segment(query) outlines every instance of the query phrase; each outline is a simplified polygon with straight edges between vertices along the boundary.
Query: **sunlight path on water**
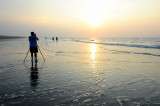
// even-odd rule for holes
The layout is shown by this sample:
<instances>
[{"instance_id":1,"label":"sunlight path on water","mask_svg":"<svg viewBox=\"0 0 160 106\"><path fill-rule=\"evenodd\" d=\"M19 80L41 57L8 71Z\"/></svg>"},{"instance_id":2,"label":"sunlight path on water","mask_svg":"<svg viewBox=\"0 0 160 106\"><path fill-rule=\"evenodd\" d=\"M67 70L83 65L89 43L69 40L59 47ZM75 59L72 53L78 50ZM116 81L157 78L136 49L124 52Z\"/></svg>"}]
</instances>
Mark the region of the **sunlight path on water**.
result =
<instances>
[{"instance_id":1,"label":"sunlight path on water","mask_svg":"<svg viewBox=\"0 0 160 106\"><path fill-rule=\"evenodd\" d=\"M96 44L90 44L91 48L90 46L91 52L91 58L92 62L91 65L94 69L96 65L96 53L97 51Z\"/></svg>"}]
</instances>

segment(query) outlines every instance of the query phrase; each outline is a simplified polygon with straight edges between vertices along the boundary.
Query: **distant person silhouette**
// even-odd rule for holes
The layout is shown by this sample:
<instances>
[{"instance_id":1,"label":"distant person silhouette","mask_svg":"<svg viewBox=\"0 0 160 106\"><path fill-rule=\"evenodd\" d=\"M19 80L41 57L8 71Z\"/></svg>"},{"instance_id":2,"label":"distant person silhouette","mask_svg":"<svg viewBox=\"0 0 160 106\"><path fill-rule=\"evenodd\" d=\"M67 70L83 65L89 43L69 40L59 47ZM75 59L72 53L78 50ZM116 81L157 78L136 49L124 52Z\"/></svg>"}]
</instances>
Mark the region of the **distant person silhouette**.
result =
<instances>
[{"instance_id":1,"label":"distant person silhouette","mask_svg":"<svg viewBox=\"0 0 160 106\"><path fill-rule=\"evenodd\" d=\"M56 41L58 41L58 37L56 37Z\"/></svg>"},{"instance_id":2,"label":"distant person silhouette","mask_svg":"<svg viewBox=\"0 0 160 106\"><path fill-rule=\"evenodd\" d=\"M31 60L33 63L33 52L35 57L35 62L39 61L38 60L37 57L38 49L37 40L39 40L39 39L34 32L31 32L31 36L29 36L30 50L31 56Z\"/></svg>"},{"instance_id":3,"label":"distant person silhouette","mask_svg":"<svg viewBox=\"0 0 160 106\"><path fill-rule=\"evenodd\" d=\"M35 88L38 84L38 81L37 83L39 76L38 78L38 73L37 62L35 62L35 66L34 68L33 63L32 61L31 71L30 75L31 73L30 78L31 82L31 86Z\"/></svg>"},{"instance_id":4,"label":"distant person silhouette","mask_svg":"<svg viewBox=\"0 0 160 106\"><path fill-rule=\"evenodd\" d=\"M52 37L52 40L54 40L54 37Z\"/></svg>"}]
</instances>

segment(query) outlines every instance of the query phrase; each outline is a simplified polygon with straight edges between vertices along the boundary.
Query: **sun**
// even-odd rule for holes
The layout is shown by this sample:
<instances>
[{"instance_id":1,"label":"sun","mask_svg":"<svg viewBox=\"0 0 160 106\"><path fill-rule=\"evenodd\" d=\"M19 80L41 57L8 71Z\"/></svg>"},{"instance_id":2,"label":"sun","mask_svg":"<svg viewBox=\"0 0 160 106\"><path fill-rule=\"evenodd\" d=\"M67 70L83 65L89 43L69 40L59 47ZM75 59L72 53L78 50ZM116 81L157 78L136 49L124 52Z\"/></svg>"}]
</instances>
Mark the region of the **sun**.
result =
<instances>
[{"instance_id":1,"label":"sun","mask_svg":"<svg viewBox=\"0 0 160 106\"><path fill-rule=\"evenodd\" d=\"M97 27L101 24L101 20L100 16L94 15L92 16L91 16L89 20L89 24L93 27Z\"/></svg>"},{"instance_id":2,"label":"sun","mask_svg":"<svg viewBox=\"0 0 160 106\"><path fill-rule=\"evenodd\" d=\"M99 0L89 0L91 1L87 4L89 5L88 8L88 23L93 27L98 27L102 22L102 11L100 7L101 6L97 4L99 4Z\"/></svg>"}]
</instances>

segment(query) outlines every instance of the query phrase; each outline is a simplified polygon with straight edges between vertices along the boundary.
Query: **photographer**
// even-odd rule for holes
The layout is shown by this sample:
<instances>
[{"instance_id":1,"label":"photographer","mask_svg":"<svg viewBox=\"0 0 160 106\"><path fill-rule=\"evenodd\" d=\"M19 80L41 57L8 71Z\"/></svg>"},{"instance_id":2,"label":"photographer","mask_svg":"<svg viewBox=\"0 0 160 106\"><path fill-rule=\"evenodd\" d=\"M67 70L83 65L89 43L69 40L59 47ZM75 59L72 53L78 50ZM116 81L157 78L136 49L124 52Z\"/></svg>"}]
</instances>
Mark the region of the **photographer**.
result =
<instances>
[{"instance_id":1,"label":"photographer","mask_svg":"<svg viewBox=\"0 0 160 106\"><path fill-rule=\"evenodd\" d=\"M38 62L37 56L38 50L37 40L39 40L35 33L33 32L31 32L31 36L29 36L30 50L31 56L31 60L33 63L33 52L35 57L35 62Z\"/></svg>"}]
</instances>

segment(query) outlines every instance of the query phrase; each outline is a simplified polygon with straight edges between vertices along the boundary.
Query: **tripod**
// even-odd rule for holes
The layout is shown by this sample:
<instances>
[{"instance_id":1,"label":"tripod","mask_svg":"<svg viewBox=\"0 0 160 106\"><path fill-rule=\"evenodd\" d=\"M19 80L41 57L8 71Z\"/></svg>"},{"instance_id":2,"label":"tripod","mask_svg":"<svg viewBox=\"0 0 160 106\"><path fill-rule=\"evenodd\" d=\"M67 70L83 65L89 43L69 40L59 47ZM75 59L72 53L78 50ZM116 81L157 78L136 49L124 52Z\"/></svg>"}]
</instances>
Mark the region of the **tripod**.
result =
<instances>
[{"instance_id":1,"label":"tripod","mask_svg":"<svg viewBox=\"0 0 160 106\"><path fill-rule=\"evenodd\" d=\"M45 59L39 47L40 46L37 46L44 60L45 62ZM24 61L24 63L29 52L29 49L25 57Z\"/></svg>"}]
</instances>

